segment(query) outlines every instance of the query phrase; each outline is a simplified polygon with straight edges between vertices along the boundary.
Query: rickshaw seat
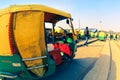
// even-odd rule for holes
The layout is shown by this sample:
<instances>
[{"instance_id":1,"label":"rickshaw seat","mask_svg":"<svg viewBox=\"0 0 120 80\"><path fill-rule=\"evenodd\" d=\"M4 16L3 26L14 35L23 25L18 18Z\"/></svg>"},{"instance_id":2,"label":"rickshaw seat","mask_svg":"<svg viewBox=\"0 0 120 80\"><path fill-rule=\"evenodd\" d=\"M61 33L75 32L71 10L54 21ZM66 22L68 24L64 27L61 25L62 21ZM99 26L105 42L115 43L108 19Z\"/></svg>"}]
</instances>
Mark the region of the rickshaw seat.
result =
<instances>
[{"instance_id":1,"label":"rickshaw seat","mask_svg":"<svg viewBox=\"0 0 120 80\"><path fill-rule=\"evenodd\" d=\"M55 50L54 49L54 45L52 44L47 44L48 52Z\"/></svg>"},{"instance_id":2,"label":"rickshaw seat","mask_svg":"<svg viewBox=\"0 0 120 80\"><path fill-rule=\"evenodd\" d=\"M55 49L59 48L61 53L62 52L63 52L69 56L71 56L71 53L70 48L68 44L59 43L55 43L54 46Z\"/></svg>"},{"instance_id":3,"label":"rickshaw seat","mask_svg":"<svg viewBox=\"0 0 120 80\"><path fill-rule=\"evenodd\" d=\"M60 53L60 49L58 48L54 48L54 45L52 44L47 44L48 49L48 53L51 55L54 60L57 66L58 65L62 63L62 57Z\"/></svg>"}]
</instances>

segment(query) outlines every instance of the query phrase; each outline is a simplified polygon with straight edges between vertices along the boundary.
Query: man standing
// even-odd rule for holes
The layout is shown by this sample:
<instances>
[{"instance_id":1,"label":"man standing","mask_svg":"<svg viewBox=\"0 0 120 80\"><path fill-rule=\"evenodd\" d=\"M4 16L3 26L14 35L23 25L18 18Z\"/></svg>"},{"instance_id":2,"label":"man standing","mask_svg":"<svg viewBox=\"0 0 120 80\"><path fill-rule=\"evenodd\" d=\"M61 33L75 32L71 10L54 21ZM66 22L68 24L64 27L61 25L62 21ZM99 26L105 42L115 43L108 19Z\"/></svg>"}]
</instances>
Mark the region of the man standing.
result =
<instances>
[{"instance_id":1,"label":"man standing","mask_svg":"<svg viewBox=\"0 0 120 80\"><path fill-rule=\"evenodd\" d=\"M88 27L86 27L84 32L86 41L84 44L84 45L88 46L88 42L89 36L89 31Z\"/></svg>"}]
</instances>

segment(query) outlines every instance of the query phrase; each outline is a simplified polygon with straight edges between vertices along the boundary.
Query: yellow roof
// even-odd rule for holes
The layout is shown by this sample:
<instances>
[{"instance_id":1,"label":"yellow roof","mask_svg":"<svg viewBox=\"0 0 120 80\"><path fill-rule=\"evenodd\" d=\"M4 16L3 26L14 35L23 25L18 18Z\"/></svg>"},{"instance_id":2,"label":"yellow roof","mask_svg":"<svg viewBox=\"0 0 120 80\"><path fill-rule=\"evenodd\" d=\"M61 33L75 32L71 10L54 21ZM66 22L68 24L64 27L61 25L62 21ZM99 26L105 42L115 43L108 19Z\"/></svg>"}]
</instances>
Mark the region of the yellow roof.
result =
<instances>
[{"instance_id":1,"label":"yellow roof","mask_svg":"<svg viewBox=\"0 0 120 80\"><path fill-rule=\"evenodd\" d=\"M53 8L43 5L37 5L33 4L35 5L29 4L31 5L11 5L10 7L0 10L0 15L7 14L5 13L17 12L22 11L33 10L46 12L56 14L70 18L71 18L71 15L68 13L57 9Z\"/></svg>"}]
</instances>

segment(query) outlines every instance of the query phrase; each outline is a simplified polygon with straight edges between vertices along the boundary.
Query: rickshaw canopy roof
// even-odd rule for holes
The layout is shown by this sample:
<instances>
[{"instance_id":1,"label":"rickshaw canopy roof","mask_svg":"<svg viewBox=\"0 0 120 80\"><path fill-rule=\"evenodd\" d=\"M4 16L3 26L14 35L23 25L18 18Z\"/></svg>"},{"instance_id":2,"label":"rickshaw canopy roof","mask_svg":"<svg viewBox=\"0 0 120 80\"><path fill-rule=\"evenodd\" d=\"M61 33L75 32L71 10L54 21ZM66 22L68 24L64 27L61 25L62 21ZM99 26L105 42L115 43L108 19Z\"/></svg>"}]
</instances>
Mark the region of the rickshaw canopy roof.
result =
<instances>
[{"instance_id":1,"label":"rickshaw canopy roof","mask_svg":"<svg viewBox=\"0 0 120 80\"><path fill-rule=\"evenodd\" d=\"M10 7L0 10L0 16L4 14L17 12L22 11L27 11L31 10L36 11L40 11L48 13L54 14L65 17L70 18L71 18L71 15L68 13L57 9L53 8L43 5L11 5Z\"/></svg>"}]
</instances>

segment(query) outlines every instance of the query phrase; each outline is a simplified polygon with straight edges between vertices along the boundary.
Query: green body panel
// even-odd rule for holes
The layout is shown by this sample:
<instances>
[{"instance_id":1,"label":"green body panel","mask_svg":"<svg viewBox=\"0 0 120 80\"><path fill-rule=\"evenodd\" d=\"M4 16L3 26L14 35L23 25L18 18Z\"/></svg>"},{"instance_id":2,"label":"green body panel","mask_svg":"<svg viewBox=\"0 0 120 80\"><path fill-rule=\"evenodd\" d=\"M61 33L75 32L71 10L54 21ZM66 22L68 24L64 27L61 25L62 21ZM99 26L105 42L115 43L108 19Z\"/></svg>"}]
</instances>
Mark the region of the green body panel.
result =
<instances>
[{"instance_id":1,"label":"green body panel","mask_svg":"<svg viewBox=\"0 0 120 80\"><path fill-rule=\"evenodd\" d=\"M10 76L11 75L15 75L19 76L14 79L15 80L33 80L43 78L38 76L37 76L33 74L27 70L25 65L21 58L18 54L14 54L13 56L0 56L0 73ZM48 56L47 60L48 58L48 63L49 67L48 65L48 70L44 76L43 77L49 76L50 75L54 73L56 68L55 63L52 59ZM0 78L4 78L3 79L5 78L1 76Z\"/></svg>"},{"instance_id":2,"label":"green body panel","mask_svg":"<svg viewBox=\"0 0 120 80\"><path fill-rule=\"evenodd\" d=\"M104 38L106 37L102 36L97 37L100 39L98 40L102 40L102 41L106 39Z\"/></svg>"},{"instance_id":3,"label":"green body panel","mask_svg":"<svg viewBox=\"0 0 120 80\"><path fill-rule=\"evenodd\" d=\"M26 69L26 68L24 64L21 60L20 56L17 54L12 55L14 56L0 56L0 72L4 72L6 74L10 73L13 74L17 75L22 76L22 79L17 78L14 80L20 80L25 79L29 78L27 79L32 80L33 79L29 73ZM24 74L22 74L23 71ZM14 71L13 72L13 70L14 70Z\"/></svg>"}]
</instances>

